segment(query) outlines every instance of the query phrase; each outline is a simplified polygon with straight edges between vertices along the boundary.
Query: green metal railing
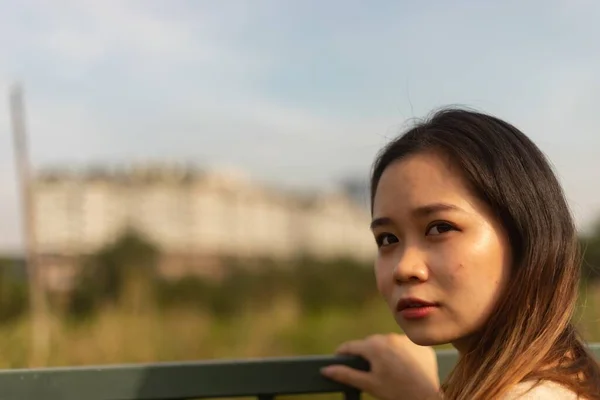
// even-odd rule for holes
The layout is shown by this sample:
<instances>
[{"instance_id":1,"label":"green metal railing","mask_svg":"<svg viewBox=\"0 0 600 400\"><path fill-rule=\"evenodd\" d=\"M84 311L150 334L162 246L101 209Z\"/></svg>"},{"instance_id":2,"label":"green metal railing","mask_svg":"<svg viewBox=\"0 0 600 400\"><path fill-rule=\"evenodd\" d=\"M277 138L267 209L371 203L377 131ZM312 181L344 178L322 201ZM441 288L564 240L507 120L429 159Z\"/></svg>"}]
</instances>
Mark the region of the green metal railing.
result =
<instances>
[{"instance_id":1,"label":"green metal railing","mask_svg":"<svg viewBox=\"0 0 600 400\"><path fill-rule=\"evenodd\" d=\"M273 399L278 395L285 395L340 392L349 400L360 398L360 392L355 389L329 380L321 376L319 371L321 367L333 364L342 364L364 370L368 370L368 363L361 358L341 356L313 356L290 358L274 358L238 361L234 360L111 366L8 370L0 371L0 399L90 400L173 400L254 396L261 400ZM455 351L437 351L440 376L442 381L455 364L457 355ZM600 344L593 344L592 349L600 359Z\"/></svg>"}]
</instances>

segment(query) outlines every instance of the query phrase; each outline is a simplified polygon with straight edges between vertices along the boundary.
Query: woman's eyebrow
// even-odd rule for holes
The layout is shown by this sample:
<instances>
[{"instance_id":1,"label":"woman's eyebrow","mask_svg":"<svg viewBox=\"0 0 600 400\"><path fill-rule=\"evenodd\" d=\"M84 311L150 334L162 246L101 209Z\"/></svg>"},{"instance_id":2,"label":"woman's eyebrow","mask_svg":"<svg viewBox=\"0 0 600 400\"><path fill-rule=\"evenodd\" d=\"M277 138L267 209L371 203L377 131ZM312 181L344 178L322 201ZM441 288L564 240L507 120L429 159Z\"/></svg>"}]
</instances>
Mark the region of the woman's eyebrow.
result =
<instances>
[{"instance_id":1,"label":"woman's eyebrow","mask_svg":"<svg viewBox=\"0 0 600 400\"><path fill-rule=\"evenodd\" d=\"M421 218L437 213L442 212L466 212L465 210L455 205L447 203L433 203L417 207L412 210L412 214L416 217ZM370 229L372 230L378 227L385 226L393 225L393 221L392 218L383 216L373 219L370 225Z\"/></svg>"},{"instance_id":2,"label":"woman's eyebrow","mask_svg":"<svg viewBox=\"0 0 600 400\"><path fill-rule=\"evenodd\" d=\"M370 225L370 229L372 230L378 227L383 226L388 226L393 224L393 222L391 218L387 217L380 217L373 219Z\"/></svg>"}]
</instances>

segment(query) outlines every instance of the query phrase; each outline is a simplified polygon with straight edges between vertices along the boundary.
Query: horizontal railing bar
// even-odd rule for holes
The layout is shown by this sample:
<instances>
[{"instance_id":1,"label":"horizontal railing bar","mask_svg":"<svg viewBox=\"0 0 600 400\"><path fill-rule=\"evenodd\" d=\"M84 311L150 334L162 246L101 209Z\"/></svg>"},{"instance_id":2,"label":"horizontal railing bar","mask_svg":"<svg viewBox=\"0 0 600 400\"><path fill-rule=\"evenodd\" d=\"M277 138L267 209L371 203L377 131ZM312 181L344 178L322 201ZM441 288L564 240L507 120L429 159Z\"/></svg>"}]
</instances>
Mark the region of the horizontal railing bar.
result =
<instances>
[{"instance_id":1,"label":"horizontal railing bar","mask_svg":"<svg viewBox=\"0 0 600 400\"><path fill-rule=\"evenodd\" d=\"M319 370L324 366L337 363L364 370L368 370L368 363L361 358L348 356L308 356L306 357L257 359L253 360L227 360L175 363L161 363L141 365L106 366L89 367L6 370L0 372L0 398L7 399L84 400L176 400L199 398L237 397L245 396L341 392L353 389L322 377Z\"/></svg>"},{"instance_id":2,"label":"horizontal railing bar","mask_svg":"<svg viewBox=\"0 0 600 400\"><path fill-rule=\"evenodd\" d=\"M361 358L349 356L306 356L300 357L235 360L210 360L198 362L188 362L51 368L0 370L0 398L5 399L86 400L182 400L186 399L251 396L267 398L274 395L341 392L347 393L347 398L359 398L354 389L322 377L319 371L321 367L333 364L342 364L364 370L368 369L368 363ZM453 350L441 350L436 352L439 366L440 379L444 379L456 363L457 353ZM591 344L591 349L600 360L600 344Z\"/></svg>"}]
</instances>

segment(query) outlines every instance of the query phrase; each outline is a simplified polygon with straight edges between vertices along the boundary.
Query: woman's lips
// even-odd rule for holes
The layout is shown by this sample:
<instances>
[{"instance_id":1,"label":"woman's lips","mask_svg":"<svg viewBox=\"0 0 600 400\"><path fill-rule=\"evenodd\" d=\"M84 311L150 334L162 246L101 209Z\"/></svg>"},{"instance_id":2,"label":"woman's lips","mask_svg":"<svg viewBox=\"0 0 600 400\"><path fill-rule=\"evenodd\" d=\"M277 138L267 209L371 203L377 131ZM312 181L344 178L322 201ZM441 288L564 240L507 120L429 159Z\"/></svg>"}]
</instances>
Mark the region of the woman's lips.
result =
<instances>
[{"instance_id":1,"label":"woman's lips","mask_svg":"<svg viewBox=\"0 0 600 400\"><path fill-rule=\"evenodd\" d=\"M405 319L411 320L424 318L428 316L440 306L438 304L421 299L412 297L407 297L399 300L396 308L397 312Z\"/></svg>"}]
</instances>

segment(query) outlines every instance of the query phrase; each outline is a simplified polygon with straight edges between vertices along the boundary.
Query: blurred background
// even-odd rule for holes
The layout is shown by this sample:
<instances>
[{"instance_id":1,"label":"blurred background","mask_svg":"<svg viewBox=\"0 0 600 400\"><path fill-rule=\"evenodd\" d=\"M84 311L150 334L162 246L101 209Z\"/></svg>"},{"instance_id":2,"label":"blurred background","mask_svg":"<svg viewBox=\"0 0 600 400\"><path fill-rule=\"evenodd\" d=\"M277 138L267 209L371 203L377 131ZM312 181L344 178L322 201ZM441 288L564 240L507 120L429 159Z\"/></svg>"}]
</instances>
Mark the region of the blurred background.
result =
<instances>
[{"instance_id":1,"label":"blurred background","mask_svg":"<svg viewBox=\"0 0 600 400\"><path fill-rule=\"evenodd\" d=\"M600 171L597 160L600 150L600 24L600 3L586 0L409 2L230 0L208 1L23 1L0 1L0 209L0 368L187 360L332 353L341 341L398 329L377 295L371 265L377 249L369 232L367 183L370 165L377 151L413 120L447 104L467 106L506 118L527 133L551 159L565 188L587 254L577 320L587 340L600 341L600 249Z\"/></svg>"}]
</instances>

